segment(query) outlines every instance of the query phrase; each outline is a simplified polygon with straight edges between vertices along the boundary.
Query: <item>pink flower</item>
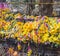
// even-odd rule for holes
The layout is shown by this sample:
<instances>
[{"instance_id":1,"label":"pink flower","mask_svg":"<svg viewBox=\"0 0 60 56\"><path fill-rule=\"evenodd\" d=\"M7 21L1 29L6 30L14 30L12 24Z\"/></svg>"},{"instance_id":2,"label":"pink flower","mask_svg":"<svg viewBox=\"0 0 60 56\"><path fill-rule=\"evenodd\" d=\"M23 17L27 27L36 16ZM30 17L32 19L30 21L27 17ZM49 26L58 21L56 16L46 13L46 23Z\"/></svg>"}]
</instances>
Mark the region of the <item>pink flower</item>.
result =
<instances>
[{"instance_id":1,"label":"pink flower","mask_svg":"<svg viewBox=\"0 0 60 56\"><path fill-rule=\"evenodd\" d=\"M57 22L60 22L60 19L58 19Z\"/></svg>"},{"instance_id":2,"label":"pink flower","mask_svg":"<svg viewBox=\"0 0 60 56\"><path fill-rule=\"evenodd\" d=\"M28 46L28 51L31 50L30 46Z\"/></svg>"},{"instance_id":3,"label":"pink flower","mask_svg":"<svg viewBox=\"0 0 60 56\"><path fill-rule=\"evenodd\" d=\"M8 5L5 3L0 3L0 7L1 9L8 8Z\"/></svg>"},{"instance_id":4,"label":"pink flower","mask_svg":"<svg viewBox=\"0 0 60 56\"><path fill-rule=\"evenodd\" d=\"M48 24L46 23L43 24L47 27L48 27Z\"/></svg>"},{"instance_id":5,"label":"pink flower","mask_svg":"<svg viewBox=\"0 0 60 56\"><path fill-rule=\"evenodd\" d=\"M43 15L42 20L44 20L45 19Z\"/></svg>"},{"instance_id":6,"label":"pink flower","mask_svg":"<svg viewBox=\"0 0 60 56\"><path fill-rule=\"evenodd\" d=\"M4 6L4 4L2 3L0 3L0 8L3 8Z\"/></svg>"}]
</instances>

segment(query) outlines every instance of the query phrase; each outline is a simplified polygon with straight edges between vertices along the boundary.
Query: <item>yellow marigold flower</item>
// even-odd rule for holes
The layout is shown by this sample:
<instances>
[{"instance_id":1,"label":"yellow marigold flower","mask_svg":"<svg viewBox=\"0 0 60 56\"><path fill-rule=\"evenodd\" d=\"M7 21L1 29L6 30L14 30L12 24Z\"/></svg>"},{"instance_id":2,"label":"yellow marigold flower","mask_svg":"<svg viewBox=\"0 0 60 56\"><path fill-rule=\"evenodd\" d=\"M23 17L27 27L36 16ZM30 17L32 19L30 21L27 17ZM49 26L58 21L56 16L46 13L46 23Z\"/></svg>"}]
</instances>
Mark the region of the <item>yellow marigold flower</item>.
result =
<instances>
[{"instance_id":1,"label":"yellow marigold flower","mask_svg":"<svg viewBox=\"0 0 60 56\"><path fill-rule=\"evenodd\" d=\"M55 42L59 39L56 37L54 37L53 40Z\"/></svg>"},{"instance_id":2,"label":"yellow marigold flower","mask_svg":"<svg viewBox=\"0 0 60 56\"><path fill-rule=\"evenodd\" d=\"M60 29L60 22L56 25L59 26Z\"/></svg>"},{"instance_id":3,"label":"yellow marigold flower","mask_svg":"<svg viewBox=\"0 0 60 56\"><path fill-rule=\"evenodd\" d=\"M14 17L15 19L22 16L19 12L18 14L14 15Z\"/></svg>"},{"instance_id":4,"label":"yellow marigold flower","mask_svg":"<svg viewBox=\"0 0 60 56\"><path fill-rule=\"evenodd\" d=\"M22 47L21 46L19 43L17 47L19 51L20 51Z\"/></svg>"},{"instance_id":5,"label":"yellow marigold flower","mask_svg":"<svg viewBox=\"0 0 60 56\"><path fill-rule=\"evenodd\" d=\"M50 29L50 34L54 34L58 31L56 29L52 29L51 31Z\"/></svg>"},{"instance_id":6,"label":"yellow marigold flower","mask_svg":"<svg viewBox=\"0 0 60 56\"><path fill-rule=\"evenodd\" d=\"M47 18L49 17L45 16L44 15L45 19L49 19Z\"/></svg>"},{"instance_id":7,"label":"yellow marigold flower","mask_svg":"<svg viewBox=\"0 0 60 56\"><path fill-rule=\"evenodd\" d=\"M2 12L2 14L5 14L7 12Z\"/></svg>"},{"instance_id":8,"label":"yellow marigold flower","mask_svg":"<svg viewBox=\"0 0 60 56\"><path fill-rule=\"evenodd\" d=\"M30 49L27 54L27 56L31 56L32 52L32 50Z\"/></svg>"},{"instance_id":9,"label":"yellow marigold flower","mask_svg":"<svg viewBox=\"0 0 60 56\"><path fill-rule=\"evenodd\" d=\"M39 22L35 21L33 23L33 29L37 29L38 27L38 23Z\"/></svg>"},{"instance_id":10,"label":"yellow marigold flower","mask_svg":"<svg viewBox=\"0 0 60 56\"><path fill-rule=\"evenodd\" d=\"M5 17L6 18L10 15L8 14L6 14Z\"/></svg>"},{"instance_id":11,"label":"yellow marigold flower","mask_svg":"<svg viewBox=\"0 0 60 56\"><path fill-rule=\"evenodd\" d=\"M31 35L32 33L32 35L33 40L36 44L38 40L37 34L36 36L35 31L32 31Z\"/></svg>"},{"instance_id":12,"label":"yellow marigold flower","mask_svg":"<svg viewBox=\"0 0 60 56\"><path fill-rule=\"evenodd\" d=\"M20 38L18 36L17 40L20 41Z\"/></svg>"},{"instance_id":13,"label":"yellow marigold flower","mask_svg":"<svg viewBox=\"0 0 60 56\"><path fill-rule=\"evenodd\" d=\"M53 37L54 39L54 35L53 35L49 37L49 42L53 42L54 44Z\"/></svg>"},{"instance_id":14,"label":"yellow marigold flower","mask_svg":"<svg viewBox=\"0 0 60 56\"><path fill-rule=\"evenodd\" d=\"M29 17L32 19L34 19L34 16L32 15Z\"/></svg>"},{"instance_id":15,"label":"yellow marigold flower","mask_svg":"<svg viewBox=\"0 0 60 56\"><path fill-rule=\"evenodd\" d=\"M49 36L48 38L49 34L44 34L42 37L43 42L49 41L48 40Z\"/></svg>"},{"instance_id":16,"label":"yellow marigold flower","mask_svg":"<svg viewBox=\"0 0 60 56\"><path fill-rule=\"evenodd\" d=\"M15 37L19 37L17 32L16 34L15 32Z\"/></svg>"},{"instance_id":17,"label":"yellow marigold flower","mask_svg":"<svg viewBox=\"0 0 60 56\"><path fill-rule=\"evenodd\" d=\"M4 28L4 30L8 30L8 25L5 25Z\"/></svg>"}]
</instances>

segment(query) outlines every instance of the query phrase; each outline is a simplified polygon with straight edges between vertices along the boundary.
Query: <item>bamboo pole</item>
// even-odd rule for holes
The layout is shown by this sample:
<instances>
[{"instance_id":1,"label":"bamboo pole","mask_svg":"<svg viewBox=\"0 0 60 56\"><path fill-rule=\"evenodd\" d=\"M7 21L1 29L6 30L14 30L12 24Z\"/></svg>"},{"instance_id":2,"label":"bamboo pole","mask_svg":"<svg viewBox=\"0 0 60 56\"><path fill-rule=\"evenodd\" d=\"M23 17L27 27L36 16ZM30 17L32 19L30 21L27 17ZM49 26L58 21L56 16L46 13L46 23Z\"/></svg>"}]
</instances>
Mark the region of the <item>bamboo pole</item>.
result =
<instances>
[{"instance_id":1,"label":"bamboo pole","mask_svg":"<svg viewBox=\"0 0 60 56\"><path fill-rule=\"evenodd\" d=\"M54 3L48 3L50 2L46 3L48 2L44 3L42 3L38 2L40 3L34 2L30 3L32 2L11 2L7 3L9 2L5 2L3 3L12 4L17 4L15 3L22 4L54 4L52 5L56 4L60 4L60 2L55 2L57 3L52 2Z\"/></svg>"}]
</instances>

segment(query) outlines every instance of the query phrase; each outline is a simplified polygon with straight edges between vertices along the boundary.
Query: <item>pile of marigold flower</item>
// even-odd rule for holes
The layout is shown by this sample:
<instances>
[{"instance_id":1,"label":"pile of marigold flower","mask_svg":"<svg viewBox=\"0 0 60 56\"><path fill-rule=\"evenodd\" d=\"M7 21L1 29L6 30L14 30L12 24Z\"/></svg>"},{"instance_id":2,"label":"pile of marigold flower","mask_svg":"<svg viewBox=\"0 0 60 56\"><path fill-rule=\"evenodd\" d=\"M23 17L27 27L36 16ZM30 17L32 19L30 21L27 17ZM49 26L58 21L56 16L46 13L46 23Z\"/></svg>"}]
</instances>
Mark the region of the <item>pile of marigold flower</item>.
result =
<instances>
[{"instance_id":1,"label":"pile of marigold flower","mask_svg":"<svg viewBox=\"0 0 60 56\"><path fill-rule=\"evenodd\" d=\"M35 43L43 43L50 42L60 44L60 23L58 19L56 18L49 18L45 16L46 17L40 18L40 19L36 21L37 20L32 21L28 21L24 23L25 22L21 22L16 20L7 21L0 19L0 34L2 34L2 36L5 35L5 38L13 37L11 38L17 38L17 40L25 42L26 40L31 41L33 40Z\"/></svg>"},{"instance_id":2,"label":"pile of marigold flower","mask_svg":"<svg viewBox=\"0 0 60 56\"><path fill-rule=\"evenodd\" d=\"M33 16L26 15L22 15L19 13L15 13L9 12L11 11L7 8L3 9L0 9L0 13L1 11L0 16L0 35L3 39L6 38L6 39L9 38L17 39L18 41L22 41L23 43L27 43L29 40L31 42L32 41L37 44L43 43L44 44L51 43L55 43L59 45L60 45L60 19L56 18L49 17L45 16L41 17L42 16L35 16L31 15ZM28 56L31 56L32 52L32 51L29 45L28 46ZM23 22L21 21L20 20L25 20L27 19L35 19L32 21L33 20L29 21L29 20L24 22L24 21ZM21 50L21 46L18 42L18 46L17 46L19 50ZM16 19L20 19L18 20Z\"/></svg>"}]
</instances>

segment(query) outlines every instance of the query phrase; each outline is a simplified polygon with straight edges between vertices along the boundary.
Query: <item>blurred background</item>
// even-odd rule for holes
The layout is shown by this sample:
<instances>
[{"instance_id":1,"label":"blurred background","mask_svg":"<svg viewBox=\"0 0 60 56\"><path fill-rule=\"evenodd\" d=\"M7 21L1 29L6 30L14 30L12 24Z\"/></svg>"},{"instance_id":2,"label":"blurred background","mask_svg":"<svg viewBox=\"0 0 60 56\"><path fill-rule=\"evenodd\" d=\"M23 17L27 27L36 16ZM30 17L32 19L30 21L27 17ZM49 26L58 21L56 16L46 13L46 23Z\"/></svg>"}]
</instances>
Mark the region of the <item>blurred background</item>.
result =
<instances>
[{"instance_id":1,"label":"blurred background","mask_svg":"<svg viewBox=\"0 0 60 56\"><path fill-rule=\"evenodd\" d=\"M10 10L15 9L21 13L23 14L34 15L41 15L54 16L60 16L60 2L59 4L60 0L17 0L19 1L15 0L0 0L0 2L8 2L9 3L9 7L12 9ZM12 2L13 2L13 3L12 4Z\"/></svg>"},{"instance_id":2,"label":"blurred background","mask_svg":"<svg viewBox=\"0 0 60 56\"><path fill-rule=\"evenodd\" d=\"M24 14L28 15L32 15L37 16L37 15L41 16L39 15L46 16L44 15L52 17L53 16L60 16L60 0L0 0L0 4L1 4L5 3L11 11L12 12L19 12L23 15ZM4 49L2 47L1 49L2 45L0 45L0 55L2 53L4 53ZM54 52L50 52L49 50L49 53L52 53L56 56L58 55L55 55L55 52L52 50ZM59 55L60 56L60 51L58 51ZM48 54L48 52L45 50L46 53ZM42 50L38 49L39 50L41 51ZM26 49L25 46L24 48ZM33 51L35 51L34 49ZM32 45L33 45L33 44L32 43ZM33 50L33 47L32 48ZM40 47L39 46L39 48L40 48ZM43 49L43 48L42 47L42 49ZM23 49L23 51L24 51L24 50ZM26 56L27 56L27 55L26 54ZM33 56L33 55L32 54L32 56ZM51 55L52 56L54 56L52 55ZM42 51L42 52L43 52L43 51ZM48 56L49 56L49 55L48 55Z\"/></svg>"}]
</instances>

